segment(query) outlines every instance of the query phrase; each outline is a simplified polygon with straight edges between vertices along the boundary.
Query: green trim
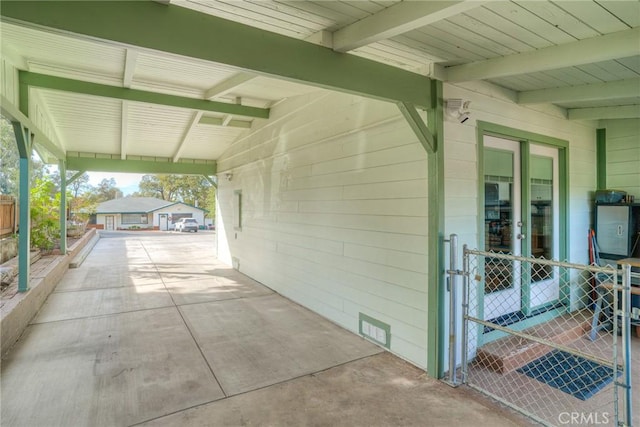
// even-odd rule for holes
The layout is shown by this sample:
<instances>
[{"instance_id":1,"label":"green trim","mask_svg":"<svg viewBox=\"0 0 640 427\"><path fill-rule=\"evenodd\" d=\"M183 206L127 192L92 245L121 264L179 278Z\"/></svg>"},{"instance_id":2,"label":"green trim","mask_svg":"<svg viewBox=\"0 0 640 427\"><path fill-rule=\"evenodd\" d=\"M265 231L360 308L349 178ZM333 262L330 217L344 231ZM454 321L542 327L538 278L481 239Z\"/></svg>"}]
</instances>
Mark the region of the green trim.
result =
<instances>
[{"instance_id":1,"label":"green trim","mask_svg":"<svg viewBox=\"0 0 640 427\"><path fill-rule=\"evenodd\" d=\"M183 162L173 163L167 160L161 161L134 160L132 159L122 160L118 158L70 157L66 157L67 169L106 172L148 173L153 174L174 174L197 175L214 175L216 172L216 163L191 163Z\"/></svg>"},{"instance_id":2,"label":"green trim","mask_svg":"<svg viewBox=\"0 0 640 427\"><path fill-rule=\"evenodd\" d=\"M18 255L18 292L25 292L29 289L30 269L30 237L31 229L30 206L30 182L32 143L32 136L29 130L23 126L19 121L12 122L14 133L20 156L19 165L19 199L20 203L19 216Z\"/></svg>"},{"instance_id":3,"label":"green trim","mask_svg":"<svg viewBox=\"0 0 640 427\"><path fill-rule=\"evenodd\" d=\"M404 102L398 102L397 105L400 111L424 148L429 153L435 153L438 147L432 133L422 119L419 114L414 105Z\"/></svg>"},{"instance_id":4,"label":"green trim","mask_svg":"<svg viewBox=\"0 0 640 427\"><path fill-rule=\"evenodd\" d=\"M570 219L569 198L570 181L569 176L569 141L482 121L478 121L477 125L479 178L478 187L479 212L484 212L484 136L489 135L519 141L521 145L521 196L523 229L520 231L528 237L531 209L529 202L530 160L530 143L546 145L558 148L559 184L559 250L558 259L563 260L568 259L568 250L570 242L569 217ZM528 272L523 272L522 295L522 309L525 314L531 313L530 300L530 284L528 278ZM566 271L560 271L560 301L568 307L570 286ZM484 218L478 215L478 226L479 244L481 248L485 248L484 233ZM479 301L479 317L484 319L484 291L479 283L478 293ZM525 256L530 256L530 239L527 239L527 244L523 245L522 252ZM483 327L479 327L479 345L487 342L482 333ZM480 274L484 275L483 266L479 265Z\"/></svg>"},{"instance_id":5,"label":"green trim","mask_svg":"<svg viewBox=\"0 0 640 427\"><path fill-rule=\"evenodd\" d=\"M516 331L521 331L549 321L567 312L566 308L560 307L562 308L557 308L524 320L511 325L509 325L509 329ZM513 336L501 331L494 330L490 332L480 334L482 346L484 345L501 338L509 336ZM485 328L482 325L482 330Z\"/></svg>"},{"instance_id":6,"label":"green trim","mask_svg":"<svg viewBox=\"0 0 640 427\"><path fill-rule=\"evenodd\" d=\"M360 312L358 326L359 324L359 334L367 339L372 341L390 350L391 344L391 327L390 325L380 321ZM385 331L386 340L383 342L368 334L365 334L363 330L363 321L368 323L372 325Z\"/></svg>"},{"instance_id":7,"label":"green trim","mask_svg":"<svg viewBox=\"0 0 640 427\"><path fill-rule=\"evenodd\" d=\"M19 111L27 117L29 117L29 87L26 83L19 82L18 86L19 94L19 100L18 98L19 106Z\"/></svg>"},{"instance_id":8,"label":"green trim","mask_svg":"<svg viewBox=\"0 0 640 427\"><path fill-rule=\"evenodd\" d=\"M158 93L134 89L113 86L34 73L20 70L19 73L20 87L26 84L30 86L102 97L183 108L195 110L215 112L258 118L268 118L270 109L244 106L236 104L219 102Z\"/></svg>"},{"instance_id":9,"label":"green trim","mask_svg":"<svg viewBox=\"0 0 640 427\"><path fill-rule=\"evenodd\" d=\"M430 78L421 75L354 55L338 53L329 48L231 21L175 5L149 1L114 2L110 1L3 1L0 13L6 22L24 22L135 47L150 49L233 66L241 69L284 78L317 86L393 102L400 101L408 102L422 108L430 108Z\"/></svg>"},{"instance_id":10,"label":"green trim","mask_svg":"<svg viewBox=\"0 0 640 427\"><path fill-rule=\"evenodd\" d=\"M601 128L596 130L596 136L597 152L596 156L597 166L597 189L602 190L607 188L607 152L606 145L607 141L606 134L606 128Z\"/></svg>"},{"instance_id":11,"label":"green trim","mask_svg":"<svg viewBox=\"0 0 640 427\"><path fill-rule=\"evenodd\" d=\"M427 306L427 358L426 362L428 375L434 378L441 378L444 374L445 350L447 346L445 341L446 337L444 330L446 324L444 299L445 295L444 260L443 254L444 236L444 142L443 83L439 81L432 81L431 93L433 98L431 102L436 107L428 111L428 123L434 137L435 145L438 149L433 153L427 153L428 181L428 234L429 238L428 249Z\"/></svg>"},{"instance_id":12,"label":"green trim","mask_svg":"<svg viewBox=\"0 0 640 427\"><path fill-rule=\"evenodd\" d=\"M60 231L60 251L62 255L66 254L67 248L67 221L66 214L67 206L66 193L67 189L66 168L66 164L64 160L59 160L58 167L59 167L60 185L60 202L59 211L60 219L59 217Z\"/></svg>"},{"instance_id":13,"label":"green trim","mask_svg":"<svg viewBox=\"0 0 640 427\"><path fill-rule=\"evenodd\" d=\"M478 135L491 135L513 140L524 141L528 141L563 148L569 148L569 142L558 138L521 130L488 122L481 121L477 121Z\"/></svg>"}]
</instances>

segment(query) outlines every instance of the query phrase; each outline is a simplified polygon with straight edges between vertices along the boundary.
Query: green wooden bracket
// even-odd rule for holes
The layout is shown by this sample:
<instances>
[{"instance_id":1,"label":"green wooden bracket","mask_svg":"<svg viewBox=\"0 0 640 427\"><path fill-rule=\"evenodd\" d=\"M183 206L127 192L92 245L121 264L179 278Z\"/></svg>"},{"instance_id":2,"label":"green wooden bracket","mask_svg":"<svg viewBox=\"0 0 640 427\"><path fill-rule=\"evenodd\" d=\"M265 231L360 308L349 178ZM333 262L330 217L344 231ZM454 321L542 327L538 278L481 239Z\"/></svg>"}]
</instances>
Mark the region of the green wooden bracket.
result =
<instances>
[{"instance_id":1,"label":"green wooden bracket","mask_svg":"<svg viewBox=\"0 0 640 427\"><path fill-rule=\"evenodd\" d=\"M71 184L80 177L87 171L83 169L78 171L68 179L67 180L67 185Z\"/></svg>"},{"instance_id":2,"label":"green wooden bracket","mask_svg":"<svg viewBox=\"0 0 640 427\"><path fill-rule=\"evenodd\" d=\"M31 134L28 128L17 121L12 122L13 127L19 154L20 158L30 158L32 153L33 145L33 139Z\"/></svg>"},{"instance_id":3,"label":"green wooden bracket","mask_svg":"<svg viewBox=\"0 0 640 427\"><path fill-rule=\"evenodd\" d=\"M420 142L428 153L435 153L437 150L437 145L433 134L420 116L415 106L415 105L405 102L398 102L397 105L409 125L418 138Z\"/></svg>"},{"instance_id":4,"label":"green wooden bracket","mask_svg":"<svg viewBox=\"0 0 640 427\"><path fill-rule=\"evenodd\" d=\"M101 84L34 73L20 70L19 74L20 86L24 85L109 98L170 106L189 109L223 113L250 117L263 118L269 118L269 109L245 106L235 104L178 96Z\"/></svg>"},{"instance_id":5,"label":"green wooden bracket","mask_svg":"<svg viewBox=\"0 0 640 427\"><path fill-rule=\"evenodd\" d=\"M217 189L218 188L217 181L213 179L214 178L206 174L202 176L213 186L213 187Z\"/></svg>"}]
</instances>

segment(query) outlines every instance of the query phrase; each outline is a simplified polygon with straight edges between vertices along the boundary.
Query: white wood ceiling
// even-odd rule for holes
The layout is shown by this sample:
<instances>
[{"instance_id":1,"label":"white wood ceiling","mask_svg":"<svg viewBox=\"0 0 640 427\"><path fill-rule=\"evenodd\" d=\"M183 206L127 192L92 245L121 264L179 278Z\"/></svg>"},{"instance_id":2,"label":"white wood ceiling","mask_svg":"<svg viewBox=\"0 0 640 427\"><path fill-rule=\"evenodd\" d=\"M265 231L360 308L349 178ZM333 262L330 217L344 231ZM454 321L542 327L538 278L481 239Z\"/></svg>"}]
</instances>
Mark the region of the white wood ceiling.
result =
<instances>
[{"instance_id":1,"label":"white wood ceiling","mask_svg":"<svg viewBox=\"0 0 640 427\"><path fill-rule=\"evenodd\" d=\"M525 69L502 76L489 73L483 79L518 93L552 89L603 85L590 99L571 98L548 101L566 109L591 109L607 107L606 118L613 117L620 106L632 106L640 112L640 38L634 30L640 27L640 1L582 0L560 1L472 1L431 2L436 11L426 12L424 2L376 1L171 0L172 4L342 51L448 81L453 72L466 64L482 64L500 59L523 58L524 64L535 65L533 73ZM249 75L228 66L164 53L129 49L116 44L69 36L4 22L1 26L2 52L11 52L10 61L18 68L49 75L188 97L243 104L248 106L267 107L283 99L320 89L268 77ZM114 100L32 88L35 98L49 117L61 145L69 151L145 156L177 157L215 160L236 139L251 131L245 128L196 123L188 133L194 113L190 110ZM626 49L621 57L606 57L606 52L581 49L581 43L614 34L631 34L635 39L635 49ZM557 58L540 68L540 53L565 44L584 52L578 64L568 66ZM618 97L606 96L607 84L627 80L631 89ZM228 117L224 114L206 113L228 124L230 118L252 122L250 118ZM367 34L359 40L354 34Z\"/></svg>"}]
</instances>

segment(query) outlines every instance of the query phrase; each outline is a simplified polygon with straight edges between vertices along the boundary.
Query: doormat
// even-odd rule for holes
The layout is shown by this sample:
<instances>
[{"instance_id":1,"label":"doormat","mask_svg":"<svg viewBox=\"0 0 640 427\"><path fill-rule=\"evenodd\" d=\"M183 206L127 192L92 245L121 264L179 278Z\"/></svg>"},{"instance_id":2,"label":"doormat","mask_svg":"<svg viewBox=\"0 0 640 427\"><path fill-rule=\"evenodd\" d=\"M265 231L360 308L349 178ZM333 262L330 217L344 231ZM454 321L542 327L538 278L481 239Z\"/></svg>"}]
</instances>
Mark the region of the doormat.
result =
<instances>
[{"instance_id":1,"label":"doormat","mask_svg":"<svg viewBox=\"0 0 640 427\"><path fill-rule=\"evenodd\" d=\"M517 371L584 401L588 399L613 381L613 369L578 356L559 350L555 350L516 370ZM622 373L618 371L618 376Z\"/></svg>"}]
</instances>

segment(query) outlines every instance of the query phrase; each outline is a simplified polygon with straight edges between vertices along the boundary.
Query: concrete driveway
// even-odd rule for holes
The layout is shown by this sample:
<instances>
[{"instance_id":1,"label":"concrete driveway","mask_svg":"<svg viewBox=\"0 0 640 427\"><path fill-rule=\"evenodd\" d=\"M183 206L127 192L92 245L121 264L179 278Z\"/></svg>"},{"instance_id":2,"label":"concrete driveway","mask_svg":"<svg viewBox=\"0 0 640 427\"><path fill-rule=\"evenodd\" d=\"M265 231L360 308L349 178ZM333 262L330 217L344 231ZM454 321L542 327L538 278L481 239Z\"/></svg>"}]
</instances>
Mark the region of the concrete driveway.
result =
<instances>
[{"instance_id":1,"label":"concrete driveway","mask_svg":"<svg viewBox=\"0 0 640 427\"><path fill-rule=\"evenodd\" d=\"M287 425L296 426L459 425L514 426L523 420L460 389L454 389L426 377L424 372L275 293L215 259L213 232L191 234L134 232L128 233L105 233L79 269L69 270L13 349L2 362L0 424L8 426L184 426Z\"/></svg>"}]
</instances>

